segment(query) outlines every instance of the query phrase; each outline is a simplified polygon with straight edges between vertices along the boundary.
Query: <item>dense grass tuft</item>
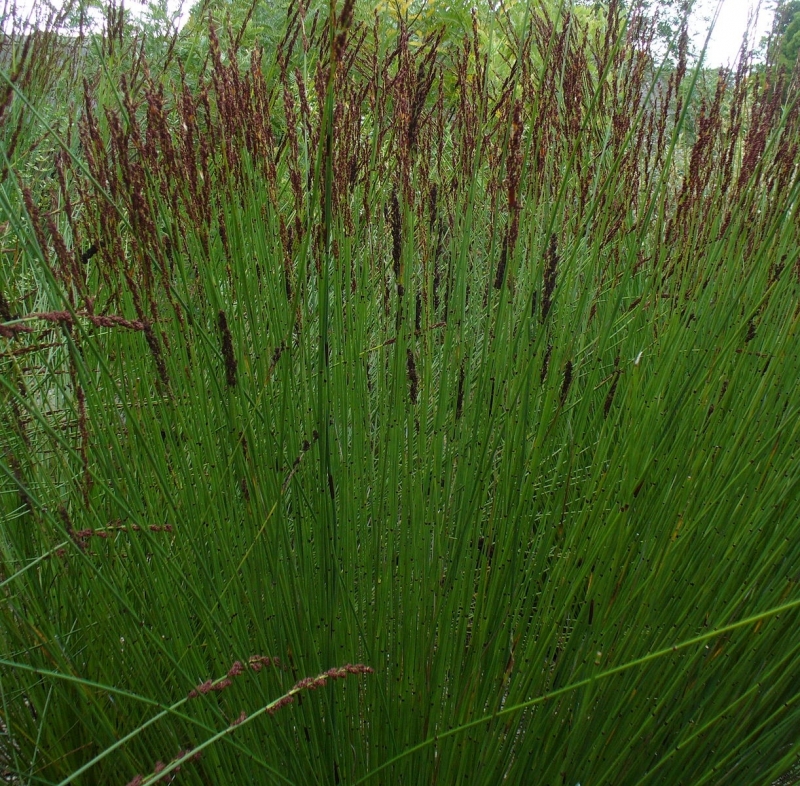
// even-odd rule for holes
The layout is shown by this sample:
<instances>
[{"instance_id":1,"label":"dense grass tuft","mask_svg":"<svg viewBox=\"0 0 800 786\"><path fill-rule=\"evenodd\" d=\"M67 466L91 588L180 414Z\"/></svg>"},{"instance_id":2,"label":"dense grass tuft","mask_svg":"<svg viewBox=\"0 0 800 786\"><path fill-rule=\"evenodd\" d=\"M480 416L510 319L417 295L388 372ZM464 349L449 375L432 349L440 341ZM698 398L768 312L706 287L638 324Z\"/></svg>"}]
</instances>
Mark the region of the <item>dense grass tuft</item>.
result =
<instances>
[{"instance_id":1,"label":"dense grass tuft","mask_svg":"<svg viewBox=\"0 0 800 786\"><path fill-rule=\"evenodd\" d=\"M23 783L150 784L179 774L180 783L767 784L797 761L800 594L800 412L798 330L800 287L798 76L742 59L734 73L688 68L685 37L661 67L652 57L653 23L614 4L590 25L580 9L496 16L447 47L442 34L364 23L351 2L328 19L291 10L286 34L272 56L235 50L240 37L210 23L206 64L188 73L173 48L155 65L112 26L97 46L113 54L85 83L74 116L53 120L60 71L34 84L35 45L17 62L1 56L0 108L47 139L50 180L18 164L35 139L4 120L3 255L0 285L0 732L0 767Z\"/></svg>"}]
</instances>

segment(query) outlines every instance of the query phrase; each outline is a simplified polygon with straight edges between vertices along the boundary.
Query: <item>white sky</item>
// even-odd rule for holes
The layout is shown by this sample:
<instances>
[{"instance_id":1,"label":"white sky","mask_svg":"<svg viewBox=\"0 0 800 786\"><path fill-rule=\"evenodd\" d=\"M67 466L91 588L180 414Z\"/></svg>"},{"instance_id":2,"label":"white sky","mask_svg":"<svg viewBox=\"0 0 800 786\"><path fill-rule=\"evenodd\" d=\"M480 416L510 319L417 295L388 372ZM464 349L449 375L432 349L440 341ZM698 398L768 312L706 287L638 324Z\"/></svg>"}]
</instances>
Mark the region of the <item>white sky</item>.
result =
<instances>
[{"instance_id":1,"label":"white sky","mask_svg":"<svg viewBox=\"0 0 800 786\"><path fill-rule=\"evenodd\" d=\"M706 66L713 67L730 65L738 54L748 21L748 14L754 10L754 4L749 0L724 0L706 52L705 61ZM710 22L717 5L716 0L697 0L691 26L692 38L698 51L702 47ZM754 36L751 36L749 48L758 47L761 38L770 30L774 13L763 6L759 12Z\"/></svg>"}]
</instances>

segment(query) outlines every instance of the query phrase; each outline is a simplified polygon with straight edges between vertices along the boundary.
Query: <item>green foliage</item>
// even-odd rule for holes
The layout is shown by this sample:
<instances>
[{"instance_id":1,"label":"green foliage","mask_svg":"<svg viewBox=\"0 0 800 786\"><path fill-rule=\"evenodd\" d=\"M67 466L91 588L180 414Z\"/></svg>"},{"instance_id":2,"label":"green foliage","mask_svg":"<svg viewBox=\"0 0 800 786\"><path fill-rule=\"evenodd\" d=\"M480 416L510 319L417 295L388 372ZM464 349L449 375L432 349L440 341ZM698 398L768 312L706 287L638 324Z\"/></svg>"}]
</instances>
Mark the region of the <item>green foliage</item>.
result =
<instances>
[{"instance_id":1,"label":"green foliage","mask_svg":"<svg viewBox=\"0 0 800 786\"><path fill-rule=\"evenodd\" d=\"M800 49L800 0L789 0L779 4L776 9L773 27L773 34L777 39L777 57L778 63L789 71L795 67Z\"/></svg>"},{"instance_id":2,"label":"green foliage","mask_svg":"<svg viewBox=\"0 0 800 786\"><path fill-rule=\"evenodd\" d=\"M198 33L205 37L207 33L209 16L222 26L228 35L234 38L239 37L241 52L246 56L256 48L262 48L271 56L276 50L286 28L288 11L297 11L296 3L291 10L288 0L266 3L237 0L201 0L193 6L188 26L187 32ZM310 21L318 12L323 20L327 18L329 4L324 0L314 0L303 4L306 17ZM207 38L206 47L200 47L207 52Z\"/></svg>"},{"instance_id":3,"label":"green foliage","mask_svg":"<svg viewBox=\"0 0 800 786\"><path fill-rule=\"evenodd\" d=\"M625 30L622 13L596 18L514 11L436 42L437 15L407 29L403 13L371 29L340 12L333 34L292 13L288 33L257 20L231 52L244 18L215 5L218 26L201 27L199 14L174 45L155 28L135 42L122 24L94 41L87 101L63 103L60 120L43 89L31 94L28 133L13 154L3 125L9 176L0 183L0 223L6 225L0 286L0 769L23 783L152 784L177 774L185 784L477 783L708 784L768 783L797 761L800 588L800 419L798 165L799 118L775 98L798 93L777 74L701 86L702 73L654 73L644 28ZM55 182L20 166L40 135L55 132ZM2 60L0 106L17 113L30 86Z\"/></svg>"}]
</instances>

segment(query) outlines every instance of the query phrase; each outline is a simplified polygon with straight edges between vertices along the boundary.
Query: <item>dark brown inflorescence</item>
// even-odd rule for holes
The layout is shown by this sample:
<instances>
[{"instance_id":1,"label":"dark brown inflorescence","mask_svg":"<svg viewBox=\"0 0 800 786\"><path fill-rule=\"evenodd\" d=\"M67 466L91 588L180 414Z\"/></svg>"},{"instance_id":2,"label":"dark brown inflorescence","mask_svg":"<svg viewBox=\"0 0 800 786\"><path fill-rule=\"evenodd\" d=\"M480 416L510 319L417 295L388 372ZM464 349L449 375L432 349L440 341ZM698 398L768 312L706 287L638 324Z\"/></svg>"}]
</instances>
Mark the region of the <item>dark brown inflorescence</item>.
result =
<instances>
[{"instance_id":1,"label":"dark brown inflorescence","mask_svg":"<svg viewBox=\"0 0 800 786\"><path fill-rule=\"evenodd\" d=\"M541 310L541 321L545 321L550 311L557 278L558 260L556 240L556 236L553 232L551 235L544 262Z\"/></svg>"},{"instance_id":2,"label":"dark brown inflorescence","mask_svg":"<svg viewBox=\"0 0 800 786\"><path fill-rule=\"evenodd\" d=\"M218 314L218 326L221 336L222 348L222 352L225 368L227 385L232 388L236 386L237 380L237 362L235 358L231 333L228 324L226 314L224 310L220 310Z\"/></svg>"},{"instance_id":3,"label":"dark brown inflorescence","mask_svg":"<svg viewBox=\"0 0 800 786\"><path fill-rule=\"evenodd\" d=\"M409 383L410 397L413 404L417 403L419 381L413 352L409 347L407 350L407 372Z\"/></svg>"}]
</instances>

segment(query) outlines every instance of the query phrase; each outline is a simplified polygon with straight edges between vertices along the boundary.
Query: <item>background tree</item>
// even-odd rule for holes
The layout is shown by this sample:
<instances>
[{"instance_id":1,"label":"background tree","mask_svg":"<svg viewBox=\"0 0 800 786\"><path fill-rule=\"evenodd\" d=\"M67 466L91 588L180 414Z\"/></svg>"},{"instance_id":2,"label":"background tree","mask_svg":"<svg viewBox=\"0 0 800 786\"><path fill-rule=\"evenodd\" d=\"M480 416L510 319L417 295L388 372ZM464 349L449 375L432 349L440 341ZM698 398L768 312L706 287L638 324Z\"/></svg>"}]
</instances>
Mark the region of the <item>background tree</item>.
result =
<instances>
[{"instance_id":1,"label":"background tree","mask_svg":"<svg viewBox=\"0 0 800 786\"><path fill-rule=\"evenodd\" d=\"M787 0L779 3L775 10L772 34L775 47L775 57L777 64L791 70L795 67L800 49L800 0Z\"/></svg>"}]
</instances>

